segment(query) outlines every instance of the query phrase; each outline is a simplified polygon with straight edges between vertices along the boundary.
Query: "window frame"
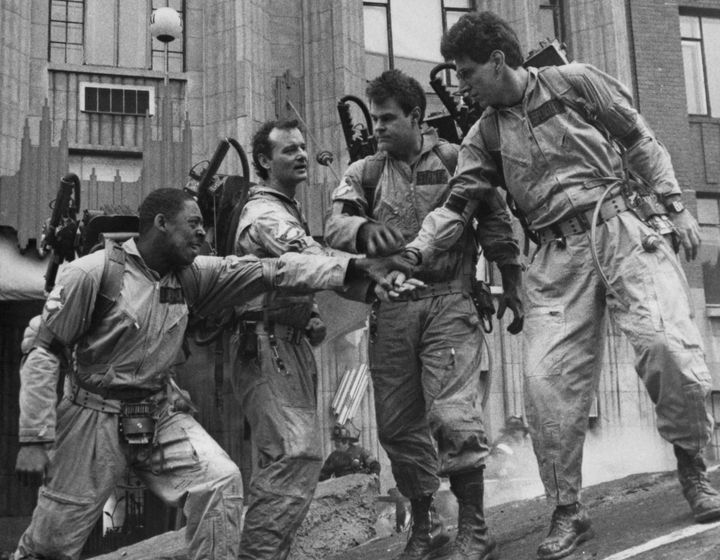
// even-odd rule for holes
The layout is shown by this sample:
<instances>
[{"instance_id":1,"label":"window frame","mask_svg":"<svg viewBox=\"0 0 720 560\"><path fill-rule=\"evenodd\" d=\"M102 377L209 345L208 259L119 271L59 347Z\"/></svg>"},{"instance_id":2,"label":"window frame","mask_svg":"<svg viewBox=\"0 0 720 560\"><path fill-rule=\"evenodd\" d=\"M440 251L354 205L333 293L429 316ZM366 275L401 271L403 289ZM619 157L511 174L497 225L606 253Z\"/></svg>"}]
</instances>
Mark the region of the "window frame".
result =
<instances>
[{"instance_id":1,"label":"window frame","mask_svg":"<svg viewBox=\"0 0 720 560\"><path fill-rule=\"evenodd\" d=\"M120 0L113 0L113 15L116 34L113 47L112 64L98 64L88 63L86 53L88 38L87 32L88 20L88 5L86 0L50 0L48 18L47 60L51 63L62 64L78 64L84 66L97 66L113 68L133 69L164 73L166 68L165 45L157 41L150 33L149 20L150 15L155 8L171 6L178 12L183 23L183 31L181 39L169 43L167 49L170 59L174 56L180 58L180 69L176 72L186 72L187 68L186 44L187 36L185 29L186 0L146 0L148 26L146 30L144 39L146 44L145 61L143 66L122 66L119 61L120 39L119 27L120 23ZM68 29L71 24L80 25L81 31L81 43L68 42ZM81 54L79 63L73 62L68 62L68 45L79 46ZM71 21L67 19L69 11L69 5L80 6L81 21ZM53 40L53 27L59 25L64 26L65 34L65 41ZM59 19L54 16L54 7L65 5L65 19ZM54 52L59 46L64 46L64 55L61 60L53 59ZM156 59L160 60L159 64L155 64Z\"/></svg>"},{"instance_id":2,"label":"window frame","mask_svg":"<svg viewBox=\"0 0 720 560\"><path fill-rule=\"evenodd\" d=\"M83 54L81 58L84 60L85 30L85 11L86 5L85 0L50 0L48 16L48 35L47 60L52 62L53 45L63 45L64 50L63 63L67 63L68 53L68 45L79 45ZM79 22L81 29L81 43L68 42L68 29L70 24L78 24ZM53 40L53 30L54 24L63 24L65 31L65 41L59 41ZM68 19L69 9L70 5L80 5L81 21L72 21ZM53 14L54 10L54 6L64 5L65 9L65 20L55 19Z\"/></svg>"},{"instance_id":3,"label":"window frame","mask_svg":"<svg viewBox=\"0 0 720 560\"><path fill-rule=\"evenodd\" d=\"M88 82L84 81L79 84L79 107L81 112L89 114L114 115L136 117L145 115L145 113L134 113L87 109L86 106L86 90L90 88L129 91L141 91L148 92L148 115L153 116L156 112L156 89L154 86L134 85L111 84L99 82Z\"/></svg>"},{"instance_id":4,"label":"window frame","mask_svg":"<svg viewBox=\"0 0 720 560\"><path fill-rule=\"evenodd\" d=\"M700 38L688 37L684 37L680 30L680 36L681 48L687 42L700 43L700 48L703 82L703 89L705 105L705 113L692 113L688 111L688 116L706 117L716 119L720 118L720 108L718 108L718 116L713 116L713 105L710 93L710 87L707 70L708 66L702 22L703 19L713 19L720 22L720 11L716 10L705 10L680 7L679 12L679 17L691 17L698 18ZM683 59L683 72L687 71Z\"/></svg>"}]
</instances>

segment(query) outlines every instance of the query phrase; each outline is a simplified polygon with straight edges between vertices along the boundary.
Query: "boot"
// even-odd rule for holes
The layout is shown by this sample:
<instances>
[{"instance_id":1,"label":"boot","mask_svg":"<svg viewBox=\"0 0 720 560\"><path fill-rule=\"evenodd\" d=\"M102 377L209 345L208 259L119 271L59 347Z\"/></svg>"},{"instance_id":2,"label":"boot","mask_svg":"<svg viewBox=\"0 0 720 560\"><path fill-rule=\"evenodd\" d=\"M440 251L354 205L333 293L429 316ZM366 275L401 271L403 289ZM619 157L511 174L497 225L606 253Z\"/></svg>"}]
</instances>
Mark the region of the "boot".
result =
<instances>
[{"instance_id":1,"label":"boot","mask_svg":"<svg viewBox=\"0 0 720 560\"><path fill-rule=\"evenodd\" d=\"M450 475L451 490L458 500L458 530L456 538L452 544L450 552L441 558L449 560L494 560L498 559L496 542L490 535L484 518L483 507L483 498L484 490L482 469L457 475Z\"/></svg>"},{"instance_id":2,"label":"boot","mask_svg":"<svg viewBox=\"0 0 720 560\"><path fill-rule=\"evenodd\" d=\"M409 539L403 552L398 556L396 560L428 560L434 552L448 542L449 537L442 523L436 514L432 505L432 496L425 496L411 499L412 525Z\"/></svg>"},{"instance_id":3,"label":"boot","mask_svg":"<svg viewBox=\"0 0 720 560\"><path fill-rule=\"evenodd\" d=\"M720 494L711 486L707 476L706 466L700 454L692 458L686 450L674 445L674 451L677 458L678 468L678 476L683 493L691 508L695 521L702 523L720 519Z\"/></svg>"},{"instance_id":4,"label":"boot","mask_svg":"<svg viewBox=\"0 0 720 560\"><path fill-rule=\"evenodd\" d=\"M594 536L589 517L581 504L577 502L571 505L557 506L552 516L550 531L545 539L539 546L537 550L537 556L539 560L554 560L565 557L574 551L578 545L590 539Z\"/></svg>"}]
</instances>

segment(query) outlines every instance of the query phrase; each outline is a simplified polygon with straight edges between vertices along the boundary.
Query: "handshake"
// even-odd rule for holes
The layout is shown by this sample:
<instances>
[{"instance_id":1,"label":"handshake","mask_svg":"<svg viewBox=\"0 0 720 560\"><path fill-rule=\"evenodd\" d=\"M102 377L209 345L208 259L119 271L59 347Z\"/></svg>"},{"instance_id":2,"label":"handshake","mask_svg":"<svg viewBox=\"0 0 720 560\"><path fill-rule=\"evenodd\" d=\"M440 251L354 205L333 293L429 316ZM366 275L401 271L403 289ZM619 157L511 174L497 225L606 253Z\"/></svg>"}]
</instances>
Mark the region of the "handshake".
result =
<instances>
[{"instance_id":1,"label":"handshake","mask_svg":"<svg viewBox=\"0 0 720 560\"><path fill-rule=\"evenodd\" d=\"M358 273L364 275L375 282L375 295L382 301L389 301L401 297L403 293L410 292L425 285L422 281L412 278L413 271L420 263L420 257L418 253L408 249L404 249L404 239L402 234L388 226L372 222L367 222L361 226L357 236L357 250L361 253L365 253L368 257L352 259L348 270L349 274Z\"/></svg>"}]
</instances>

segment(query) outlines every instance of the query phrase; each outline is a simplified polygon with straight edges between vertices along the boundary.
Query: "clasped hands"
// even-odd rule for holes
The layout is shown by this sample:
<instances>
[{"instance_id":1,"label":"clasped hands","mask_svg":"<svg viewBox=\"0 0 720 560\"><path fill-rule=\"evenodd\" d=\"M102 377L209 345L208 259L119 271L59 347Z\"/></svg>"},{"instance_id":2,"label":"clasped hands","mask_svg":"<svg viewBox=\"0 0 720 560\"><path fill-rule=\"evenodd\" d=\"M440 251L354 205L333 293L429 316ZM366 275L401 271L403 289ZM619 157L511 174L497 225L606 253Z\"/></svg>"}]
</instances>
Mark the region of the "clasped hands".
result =
<instances>
[{"instance_id":1,"label":"clasped hands","mask_svg":"<svg viewBox=\"0 0 720 560\"><path fill-rule=\"evenodd\" d=\"M374 291L378 299L385 302L400 298L403 294L425 286L423 282L412 277L413 272L418 263L414 254L403 250L405 242L403 235L397 230L389 226L373 222L367 222L360 227L357 237L357 251L368 255L363 261L367 261L368 267L366 273L375 283Z\"/></svg>"}]
</instances>

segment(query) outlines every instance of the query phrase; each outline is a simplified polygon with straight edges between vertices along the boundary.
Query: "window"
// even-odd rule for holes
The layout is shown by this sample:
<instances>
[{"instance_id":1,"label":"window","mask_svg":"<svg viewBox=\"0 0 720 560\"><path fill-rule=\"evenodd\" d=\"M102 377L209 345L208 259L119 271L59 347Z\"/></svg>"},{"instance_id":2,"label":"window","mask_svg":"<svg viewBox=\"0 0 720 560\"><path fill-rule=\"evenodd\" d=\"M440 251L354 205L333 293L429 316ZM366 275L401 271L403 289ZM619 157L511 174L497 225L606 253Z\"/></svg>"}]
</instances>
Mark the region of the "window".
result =
<instances>
[{"instance_id":1,"label":"window","mask_svg":"<svg viewBox=\"0 0 720 560\"><path fill-rule=\"evenodd\" d=\"M50 7L49 38L49 60L58 62L74 64L82 64L83 46L84 0L52 0Z\"/></svg>"},{"instance_id":2,"label":"window","mask_svg":"<svg viewBox=\"0 0 720 560\"><path fill-rule=\"evenodd\" d=\"M165 72L165 45L150 35L149 25L150 15L155 8L170 6L177 11L184 20L184 0L51 0L50 21L49 61L62 63L150 69ZM184 72L184 35L168 44L168 67L170 72Z\"/></svg>"},{"instance_id":3,"label":"window","mask_svg":"<svg viewBox=\"0 0 720 560\"><path fill-rule=\"evenodd\" d=\"M398 68L417 79L424 87L428 87L430 70L443 60L440 54L440 42L443 32L453 25L462 15L474 8L474 0L376 0L364 2L364 36L366 56L366 77L371 80L387 69Z\"/></svg>"},{"instance_id":4,"label":"window","mask_svg":"<svg viewBox=\"0 0 720 560\"><path fill-rule=\"evenodd\" d=\"M720 307L720 196L705 196L698 194L697 202L698 218L701 229L701 244L699 258L702 267L706 304Z\"/></svg>"},{"instance_id":5,"label":"window","mask_svg":"<svg viewBox=\"0 0 720 560\"><path fill-rule=\"evenodd\" d=\"M720 117L720 17L710 17L686 14L680 14L680 28L688 111L689 114L708 115L715 117Z\"/></svg>"},{"instance_id":6,"label":"window","mask_svg":"<svg viewBox=\"0 0 720 560\"><path fill-rule=\"evenodd\" d=\"M148 113L152 115L155 111L155 101L154 88L147 86L136 86L130 87L107 84L97 84L85 82L80 83L80 110L85 112L126 115L138 115L142 116Z\"/></svg>"}]
</instances>

